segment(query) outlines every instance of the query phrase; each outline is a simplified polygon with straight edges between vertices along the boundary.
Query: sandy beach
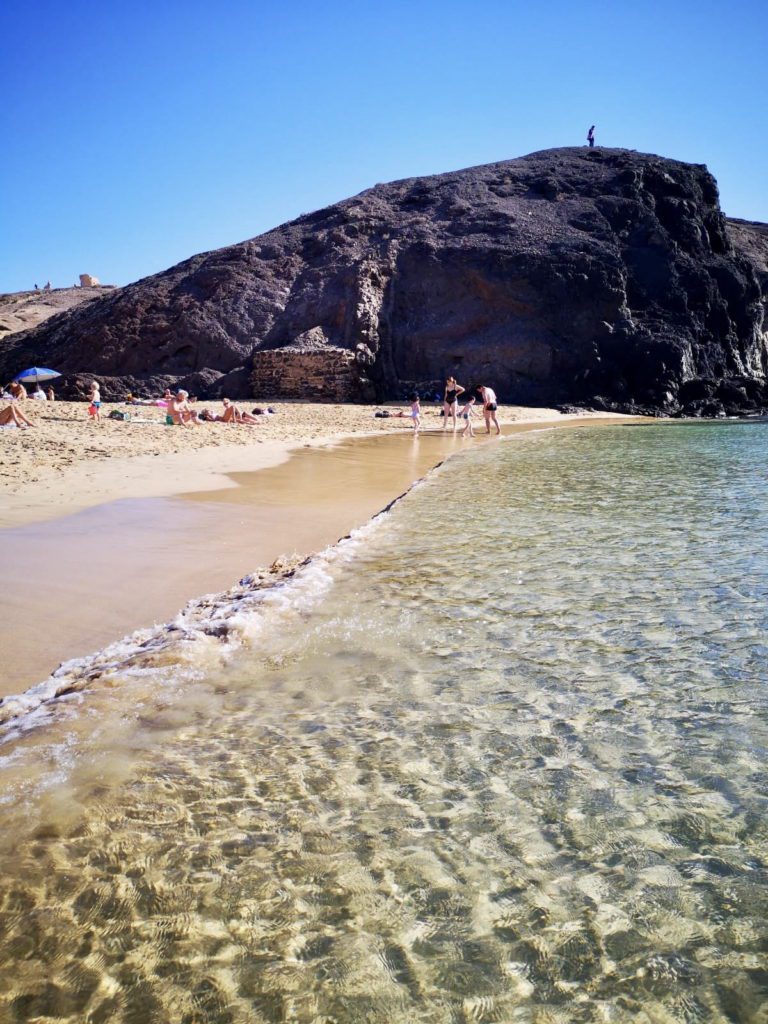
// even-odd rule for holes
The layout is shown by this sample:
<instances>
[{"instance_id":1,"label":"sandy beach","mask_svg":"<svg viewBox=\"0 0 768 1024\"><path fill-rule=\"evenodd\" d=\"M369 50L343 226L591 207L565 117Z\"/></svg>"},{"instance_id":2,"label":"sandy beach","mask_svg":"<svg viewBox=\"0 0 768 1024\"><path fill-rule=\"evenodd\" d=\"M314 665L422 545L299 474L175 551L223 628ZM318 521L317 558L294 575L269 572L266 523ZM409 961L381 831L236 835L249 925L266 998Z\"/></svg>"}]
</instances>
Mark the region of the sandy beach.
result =
<instances>
[{"instance_id":1,"label":"sandy beach","mask_svg":"<svg viewBox=\"0 0 768 1024\"><path fill-rule=\"evenodd\" d=\"M22 407L35 429L0 429L0 527L48 519L115 499L149 497L228 486L226 474L257 470L281 462L292 448L323 444L354 435L411 434L410 420L396 416L405 407L257 401L242 404L243 408L271 406L277 412L252 425L206 423L190 428L166 427L163 409L104 403L100 424L89 422L86 402L56 402L49 404L27 400ZM570 421L573 416L564 416L552 409L503 406L499 411L501 425ZM443 425L439 406L424 406L423 435L440 433ZM130 423L108 419L112 410L131 411ZM377 410L389 410L390 418L375 418ZM485 433L481 418L475 419L475 431ZM590 418L609 418L607 414L587 413ZM219 402L207 406L220 413Z\"/></svg>"},{"instance_id":2,"label":"sandy beach","mask_svg":"<svg viewBox=\"0 0 768 1024\"><path fill-rule=\"evenodd\" d=\"M137 628L169 620L190 598L229 587L241 576L284 555L306 555L331 543L369 518L441 460L474 444L495 443L484 431L471 441L443 432L438 406L425 408L424 431L415 444L406 418L375 418L373 406L270 403L277 412L248 427L207 423L195 428L166 427L160 408L133 408L131 422L109 420L109 403L101 424L88 422L85 403L26 403L23 408L35 424L33 429L0 431L0 556L6 583L0 627L4 657L0 694L17 693L42 679L66 659L85 655ZM617 418L596 414L586 417L564 416L554 410L505 407L500 410L504 432Z\"/></svg>"}]
</instances>

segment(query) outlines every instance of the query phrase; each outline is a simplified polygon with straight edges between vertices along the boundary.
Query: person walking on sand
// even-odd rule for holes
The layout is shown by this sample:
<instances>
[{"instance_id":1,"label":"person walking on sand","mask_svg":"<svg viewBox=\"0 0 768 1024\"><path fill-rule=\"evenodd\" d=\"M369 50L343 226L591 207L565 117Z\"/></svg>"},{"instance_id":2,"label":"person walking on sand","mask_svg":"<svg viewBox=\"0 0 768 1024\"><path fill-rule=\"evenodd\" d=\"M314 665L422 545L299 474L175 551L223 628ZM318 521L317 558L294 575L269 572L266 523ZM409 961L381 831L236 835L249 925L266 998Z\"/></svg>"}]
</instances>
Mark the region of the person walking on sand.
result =
<instances>
[{"instance_id":1,"label":"person walking on sand","mask_svg":"<svg viewBox=\"0 0 768 1024\"><path fill-rule=\"evenodd\" d=\"M418 436L421 423L421 412L419 395L417 393L413 393L408 400L411 402L410 411L410 417L412 418L414 433L414 437Z\"/></svg>"},{"instance_id":2,"label":"person walking on sand","mask_svg":"<svg viewBox=\"0 0 768 1024\"><path fill-rule=\"evenodd\" d=\"M486 427L486 431L489 435L491 422L495 425L497 435L501 433L500 427L497 417L497 400L496 395L493 389L487 386L478 386L477 393L483 403L483 411Z\"/></svg>"},{"instance_id":3,"label":"person walking on sand","mask_svg":"<svg viewBox=\"0 0 768 1024\"><path fill-rule=\"evenodd\" d=\"M101 421L101 400L99 383L94 379L91 384L89 399L90 399L90 404L88 408L88 415L92 418L95 423Z\"/></svg>"},{"instance_id":4,"label":"person walking on sand","mask_svg":"<svg viewBox=\"0 0 768 1024\"><path fill-rule=\"evenodd\" d=\"M473 395L463 407L462 416L465 422L461 435L463 437L474 437L474 432L472 420L475 414L474 408L476 399Z\"/></svg>"},{"instance_id":5,"label":"person walking on sand","mask_svg":"<svg viewBox=\"0 0 768 1024\"><path fill-rule=\"evenodd\" d=\"M451 376L446 379L443 401L444 406L443 411L444 415L443 432L447 429L448 419L449 415L453 417L453 431L455 434L457 427L458 397L466 390L456 382L455 377Z\"/></svg>"},{"instance_id":6,"label":"person walking on sand","mask_svg":"<svg viewBox=\"0 0 768 1024\"><path fill-rule=\"evenodd\" d=\"M595 140L594 135L595 125L593 125L588 129L587 140L589 148L593 148L595 144Z\"/></svg>"}]
</instances>

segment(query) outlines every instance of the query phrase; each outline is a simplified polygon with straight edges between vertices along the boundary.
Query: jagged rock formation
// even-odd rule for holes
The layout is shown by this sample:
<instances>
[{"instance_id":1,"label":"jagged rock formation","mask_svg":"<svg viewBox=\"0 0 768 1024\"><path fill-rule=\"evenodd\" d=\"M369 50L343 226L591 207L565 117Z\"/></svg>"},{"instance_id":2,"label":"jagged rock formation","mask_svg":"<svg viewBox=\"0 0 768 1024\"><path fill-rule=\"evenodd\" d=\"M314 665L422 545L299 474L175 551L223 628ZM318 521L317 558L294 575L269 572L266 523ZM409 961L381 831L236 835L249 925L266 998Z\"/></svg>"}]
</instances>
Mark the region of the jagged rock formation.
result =
<instances>
[{"instance_id":1,"label":"jagged rock formation","mask_svg":"<svg viewBox=\"0 0 768 1024\"><path fill-rule=\"evenodd\" d=\"M400 395L406 388L439 389L445 374L454 373L463 383L492 383L503 400L530 404L577 403L620 409L708 414L762 407L767 402L766 226L726 220L720 211L716 182L705 168L627 150L552 149L515 160L379 186L243 243L195 257L163 273L133 284L15 339L14 363L41 361L73 375L84 370L101 377L104 394L153 382L184 381L188 389L210 394L301 395L303 375L315 374L314 390L328 379L327 397L367 398Z\"/></svg>"}]
</instances>

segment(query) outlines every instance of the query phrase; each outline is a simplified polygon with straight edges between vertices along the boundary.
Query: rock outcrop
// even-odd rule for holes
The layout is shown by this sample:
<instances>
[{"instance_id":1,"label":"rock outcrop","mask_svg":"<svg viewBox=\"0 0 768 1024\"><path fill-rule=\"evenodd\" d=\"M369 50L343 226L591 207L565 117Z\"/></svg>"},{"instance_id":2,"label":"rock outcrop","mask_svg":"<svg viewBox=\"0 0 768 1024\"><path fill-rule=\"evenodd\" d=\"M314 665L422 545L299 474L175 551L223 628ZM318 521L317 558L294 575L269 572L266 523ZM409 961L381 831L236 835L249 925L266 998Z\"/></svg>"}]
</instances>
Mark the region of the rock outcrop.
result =
<instances>
[{"instance_id":1,"label":"rock outcrop","mask_svg":"<svg viewBox=\"0 0 768 1024\"><path fill-rule=\"evenodd\" d=\"M84 302L103 296L106 290L113 286L95 286L91 287L58 288L45 291L41 289L12 293L0 294L0 341L9 335L36 327L53 316L70 309Z\"/></svg>"},{"instance_id":2,"label":"rock outcrop","mask_svg":"<svg viewBox=\"0 0 768 1024\"><path fill-rule=\"evenodd\" d=\"M346 399L401 396L406 389L441 390L443 376L454 373L463 383L492 383L502 400L528 404L576 403L614 409L712 415L763 407L768 401L767 227L724 219L715 180L705 168L623 149L556 149L463 171L384 184L245 242L193 258L16 337L0 363L3 373L24 362L43 362L71 376L86 370L106 382L102 393L147 381L204 379L209 394L315 395Z\"/></svg>"}]
</instances>

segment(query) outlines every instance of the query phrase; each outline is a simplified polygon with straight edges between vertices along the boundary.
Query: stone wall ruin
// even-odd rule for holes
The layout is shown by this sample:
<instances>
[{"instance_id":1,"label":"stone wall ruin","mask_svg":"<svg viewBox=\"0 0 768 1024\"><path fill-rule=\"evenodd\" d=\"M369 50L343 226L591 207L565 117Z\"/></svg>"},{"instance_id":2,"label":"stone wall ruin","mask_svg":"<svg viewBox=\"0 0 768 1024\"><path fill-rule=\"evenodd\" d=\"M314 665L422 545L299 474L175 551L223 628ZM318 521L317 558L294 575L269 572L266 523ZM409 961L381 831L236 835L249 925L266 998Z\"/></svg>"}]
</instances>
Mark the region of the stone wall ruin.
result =
<instances>
[{"instance_id":1,"label":"stone wall ruin","mask_svg":"<svg viewBox=\"0 0 768 1024\"><path fill-rule=\"evenodd\" d=\"M257 351L253 356L251 382L252 393L256 397L352 402L373 397L362 365L352 351L337 347L327 346L321 349L284 348Z\"/></svg>"}]
</instances>

